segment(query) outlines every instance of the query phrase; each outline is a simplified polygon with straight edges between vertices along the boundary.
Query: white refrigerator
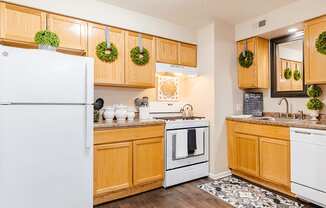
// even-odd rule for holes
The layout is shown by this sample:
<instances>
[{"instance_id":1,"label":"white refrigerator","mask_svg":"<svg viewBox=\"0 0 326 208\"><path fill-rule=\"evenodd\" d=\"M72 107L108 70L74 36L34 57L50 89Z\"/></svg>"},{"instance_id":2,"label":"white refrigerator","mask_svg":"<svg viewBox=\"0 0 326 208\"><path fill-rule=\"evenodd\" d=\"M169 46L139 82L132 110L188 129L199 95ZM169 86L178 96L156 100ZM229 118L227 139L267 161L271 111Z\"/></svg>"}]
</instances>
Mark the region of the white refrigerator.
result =
<instances>
[{"instance_id":1,"label":"white refrigerator","mask_svg":"<svg viewBox=\"0 0 326 208\"><path fill-rule=\"evenodd\" d=\"M93 186L92 182L93 160L92 156L93 134L93 59L89 58L61 54L56 52L33 49L20 49L0 45L0 208L93 208Z\"/></svg>"}]
</instances>

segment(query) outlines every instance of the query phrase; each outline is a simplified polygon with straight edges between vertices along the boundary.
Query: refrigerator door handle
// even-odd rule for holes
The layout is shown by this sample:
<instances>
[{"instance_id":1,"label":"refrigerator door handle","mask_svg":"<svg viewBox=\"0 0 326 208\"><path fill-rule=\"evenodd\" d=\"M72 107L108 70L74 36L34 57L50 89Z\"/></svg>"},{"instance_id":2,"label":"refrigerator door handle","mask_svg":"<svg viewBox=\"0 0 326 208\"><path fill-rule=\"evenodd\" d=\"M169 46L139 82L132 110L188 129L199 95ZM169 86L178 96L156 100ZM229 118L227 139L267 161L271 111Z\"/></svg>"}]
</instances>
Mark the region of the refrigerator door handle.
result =
<instances>
[{"instance_id":1,"label":"refrigerator door handle","mask_svg":"<svg viewBox=\"0 0 326 208\"><path fill-rule=\"evenodd\" d=\"M89 86L88 83L88 70L87 63L85 63L85 103L88 104L88 95L89 97L88 86Z\"/></svg>"},{"instance_id":2,"label":"refrigerator door handle","mask_svg":"<svg viewBox=\"0 0 326 208\"><path fill-rule=\"evenodd\" d=\"M94 90L93 75L93 71L91 65L94 62L87 61L89 62L85 63L85 100L86 104L93 104L93 94Z\"/></svg>"},{"instance_id":3,"label":"refrigerator door handle","mask_svg":"<svg viewBox=\"0 0 326 208\"><path fill-rule=\"evenodd\" d=\"M86 116L85 123L85 148L86 150L90 150L92 148L93 142L93 106L91 105L85 105L85 112Z\"/></svg>"}]
</instances>

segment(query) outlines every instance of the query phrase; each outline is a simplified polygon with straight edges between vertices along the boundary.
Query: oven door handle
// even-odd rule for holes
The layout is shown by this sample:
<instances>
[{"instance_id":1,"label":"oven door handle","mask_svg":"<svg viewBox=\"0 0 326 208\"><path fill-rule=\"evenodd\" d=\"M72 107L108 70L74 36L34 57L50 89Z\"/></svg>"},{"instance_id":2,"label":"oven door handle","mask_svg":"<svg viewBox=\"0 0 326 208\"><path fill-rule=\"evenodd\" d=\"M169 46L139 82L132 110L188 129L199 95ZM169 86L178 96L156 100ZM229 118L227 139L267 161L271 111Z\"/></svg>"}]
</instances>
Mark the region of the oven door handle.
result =
<instances>
[{"instance_id":1,"label":"oven door handle","mask_svg":"<svg viewBox=\"0 0 326 208\"><path fill-rule=\"evenodd\" d=\"M172 160L175 161L184 160L189 158L198 157L205 155L207 150L206 149L206 145L208 145L208 140L207 142L205 141L209 138L206 138L207 134L206 136L206 129L202 132L203 134L202 142L203 144L202 143L203 152L200 154L188 154L186 157L176 158L176 140L177 134L173 134L171 135L172 137Z\"/></svg>"}]
</instances>

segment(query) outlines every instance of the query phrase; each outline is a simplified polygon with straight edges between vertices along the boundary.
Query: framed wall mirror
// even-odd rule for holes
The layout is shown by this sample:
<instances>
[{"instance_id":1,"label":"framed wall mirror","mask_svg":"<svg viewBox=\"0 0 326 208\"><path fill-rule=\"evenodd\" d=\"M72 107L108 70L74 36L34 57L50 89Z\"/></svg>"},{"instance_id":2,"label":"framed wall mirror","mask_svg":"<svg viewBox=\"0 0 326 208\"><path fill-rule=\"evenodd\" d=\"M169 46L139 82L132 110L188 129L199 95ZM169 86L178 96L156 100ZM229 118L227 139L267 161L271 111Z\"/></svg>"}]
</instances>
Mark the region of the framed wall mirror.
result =
<instances>
[{"instance_id":1,"label":"framed wall mirror","mask_svg":"<svg viewBox=\"0 0 326 208\"><path fill-rule=\"evenodd\" d=\"M304 76L304 34L300 32L295 34L273 39L272 39L270 43L271 69L271 97L306 97L306 90L307 86L305 85Z\"/></svg>"}]
</instances>

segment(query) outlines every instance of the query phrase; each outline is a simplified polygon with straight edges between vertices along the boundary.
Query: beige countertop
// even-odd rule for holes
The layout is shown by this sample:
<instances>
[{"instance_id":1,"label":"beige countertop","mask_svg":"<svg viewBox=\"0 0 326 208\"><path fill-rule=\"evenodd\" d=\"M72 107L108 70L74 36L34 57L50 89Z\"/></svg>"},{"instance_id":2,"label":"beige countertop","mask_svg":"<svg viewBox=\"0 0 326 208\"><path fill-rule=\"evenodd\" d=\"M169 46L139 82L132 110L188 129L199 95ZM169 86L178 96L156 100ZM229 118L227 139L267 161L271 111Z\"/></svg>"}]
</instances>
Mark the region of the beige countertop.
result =
<instances>
[{"instance_id":1,"label":"beige countertop","mask_svg":"<svg viewBox=\"0 0 326 208\"><path fill-rule=\"evenodd\" d=\"M303 128L313 129L326 130L326 120L318 121L302 120L294 119L278 118L274 118L274 120L261 120L263 119L253 117L249 118L241 118L229 116L230 117L226 117L226 120L243 122L257 124L269 125L282 126L288 127Z\"/></svg>"},{"instance_id":2,"label":"beige countertop","mask_svg":"<svg viewBox=\"0 0 326 208\"><path fill-rule=\"evenodd\" d=\"M164 124L166 123L162 120L140 120L136 119L132 121L119 121L107 122L103 121L95 122L94 125L94 129L112 128L116 128L133 127L144 126L157 125Z\"/></svg>"}]
</instances>

